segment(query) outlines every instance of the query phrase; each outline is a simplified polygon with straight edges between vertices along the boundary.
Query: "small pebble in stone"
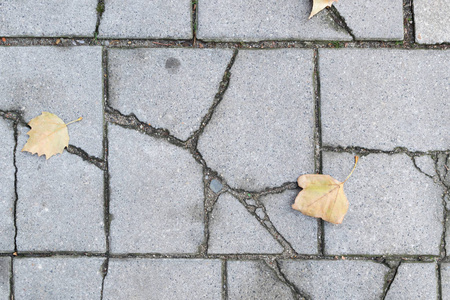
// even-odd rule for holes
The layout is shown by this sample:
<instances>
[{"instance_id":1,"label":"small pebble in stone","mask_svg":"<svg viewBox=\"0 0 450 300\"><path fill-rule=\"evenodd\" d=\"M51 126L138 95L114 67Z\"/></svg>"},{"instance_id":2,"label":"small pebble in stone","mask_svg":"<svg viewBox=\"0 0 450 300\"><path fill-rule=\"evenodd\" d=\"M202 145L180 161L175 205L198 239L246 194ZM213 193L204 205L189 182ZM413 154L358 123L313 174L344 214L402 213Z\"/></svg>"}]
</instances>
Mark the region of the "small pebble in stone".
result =
<instances>
[{"instance_id":1,"label":"small pebble in stone","mask_svg":"<svg viewBox=\"0 0 450 300\"><path fill-rule=\"evenodd\" d=\"M84 44L86 42L83 40L77 40L76 42L80 44Z\"/></svg>"},{"instance_id":2,"label":"small pebble in stone","mask_svg":"<svg viewBox=\"0 0 450 300\"><path fill-rule=\"evenodd\" d=\"M217 193L221 191L223 187L222 183L218 180L217 179L213 179L210 184L210 186L211 190L215 193Z\"/></svg>"},{"instance_id":3,"label":"small pebble in stone","mask_svg":"<svg viewBox=\"0 0 450 300\"><path fill-rule=\"evenodd\" d=\"M262 208L258 208L257 210L256 208L256 214L257 214L259 218L264 219L265 215L265 214Z\"/></svg>"},{"instance_id":4,"label":"small pebble in stone","mask_svg":"<svg viewBox=\"0 0 450 300\"><path fill-rule=\"evenodd\" d=\"M246 199L246 204L252 206L256 206L256 201L253 199Z\"/></svg>"}]
</instances>

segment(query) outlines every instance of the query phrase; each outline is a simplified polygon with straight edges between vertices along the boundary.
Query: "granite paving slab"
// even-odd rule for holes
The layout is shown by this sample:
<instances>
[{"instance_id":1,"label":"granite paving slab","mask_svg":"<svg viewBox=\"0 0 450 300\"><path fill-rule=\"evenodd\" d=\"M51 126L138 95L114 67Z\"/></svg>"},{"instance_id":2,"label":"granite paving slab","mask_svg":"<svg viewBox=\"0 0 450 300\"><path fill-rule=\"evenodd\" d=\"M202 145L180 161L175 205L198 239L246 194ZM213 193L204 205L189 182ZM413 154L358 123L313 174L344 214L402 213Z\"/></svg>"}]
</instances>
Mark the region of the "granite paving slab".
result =
<instances>
[{"instance_id":1,"label":"granite paving slab","mask_svg":"<svg viewBox=\"0 0 450 300\"><path fill-rule=\"evenodd\" d=\"M428 0L414 0L414 10L415 32L415 39L418 44L437 44L446 42L450 42L450 24L448 21L450 18L450 2L446 0L426 1Z\"/></svg>"},{"instance_id":2,"label":"granite paving slab","mask_svg":"<svg viewBox=\"0 0 450 300\"><path fill-rule=\"evenodd\" d=\"M442 293L442 298L443 300L447 300L450 299L450 263L443 263L441 266L441 273Z\"/></svg>"},{"instance_id":3,"label":"granite paving slab","mask_svg":"<svg viewBox=\"0 0 450 300\"><path fill-rule=\"evenodd\" d=\"M0 257L0 299L3 300L9 300L10 298L10 289L11 267L11 258L7 257Z\"/></svg>"}]
</instances>

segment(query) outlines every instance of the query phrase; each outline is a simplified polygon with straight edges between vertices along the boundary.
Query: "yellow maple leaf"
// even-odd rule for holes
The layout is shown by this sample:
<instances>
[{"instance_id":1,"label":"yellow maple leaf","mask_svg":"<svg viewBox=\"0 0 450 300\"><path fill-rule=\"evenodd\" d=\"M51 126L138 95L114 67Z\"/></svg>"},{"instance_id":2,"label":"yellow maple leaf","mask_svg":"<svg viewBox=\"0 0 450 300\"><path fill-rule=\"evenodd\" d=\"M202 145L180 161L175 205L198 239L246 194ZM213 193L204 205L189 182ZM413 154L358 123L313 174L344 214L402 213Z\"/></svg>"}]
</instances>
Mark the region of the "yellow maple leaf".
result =
<instances>
[{"instance_id":1,"label":"yellow maple leaf","mask_svg":"<svg viewBox=\"0 0 450 300\"><path fill-rule=\"evenodd\" d=\"M355 156L355 164L351 172L343 182L338 181L329 175L311 174L302 175L298 179L298 184L302 189L296 198L292 208L301 212L306 215L322 219L335 224L341 224L348 210L349 204L343 188L344 184L352 174L356 167L358 160L358 156Z\"/></svg>"},{"instance_id":2,"label":"yellow maple leaf","mask_svg":"<svg viewBox=\"0 0 450 300\"><path fill-rule=\"evenodd\" d=\"M330 6L334 3L332 2L336 2L339 0L314 0L313 2L313 6L309 19L319 12L326 8L327 7L332 7Z\"/></svg>"},{"instance_id":3,"label":"yellow maple leaf","mask_svg":"<svg viewBox=\"0 0 450 300\"><path fill-rule=\"evenodd\" d=\"M33 118L28 124L32 129L28 132L29 138L21 151L27 151L33 154L37 153L38 156L45 155L47 160L52 156L63 152L64 148L68 146L69 142L69 137L67 125L82 119L81 117L76 120L66 124L57 116L48 112L43 112L40 116Z\"/></svg>"}]
</instances>

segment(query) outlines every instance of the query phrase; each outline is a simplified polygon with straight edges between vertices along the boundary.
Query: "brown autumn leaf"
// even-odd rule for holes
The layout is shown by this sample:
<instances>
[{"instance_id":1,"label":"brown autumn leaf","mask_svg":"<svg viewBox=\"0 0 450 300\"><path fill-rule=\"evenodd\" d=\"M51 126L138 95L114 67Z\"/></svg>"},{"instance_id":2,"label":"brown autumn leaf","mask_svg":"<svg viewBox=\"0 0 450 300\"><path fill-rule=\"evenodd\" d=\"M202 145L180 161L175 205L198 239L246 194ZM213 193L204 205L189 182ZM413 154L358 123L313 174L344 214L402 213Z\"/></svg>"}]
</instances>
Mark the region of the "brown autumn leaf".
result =
<instances>
[{"instance_id":1,"label":"brown autumn leaf","mask_svg":"<svg viewBox=\"0 0 450 300\"><path fill-rule=\"evenodd\" d=\"M330 6L334 3L332 2L336 2L339 0L313 0L313 6L309 19L327 7L332 7Z\"/></svg>"},{"instance_id":2,"label":"brown autumn leaf","mask_svg":"<svg viewBox=\"0 0 450 300\"><path fill-rule=\"evenodd\" d=\"M358 156L355 156L355 164L351 172L343 182L338 181L329 175L311 174L302 175L298 179L298 184L302 189L296 198L292 208L301 212L306 215L322 219L335 224L341 224L347 212L349 205L347 198L345 195L343 186L355 169L358 161Z\"/></svg>"},{"instance_id":3,"label":"brown autumn leaf","mask_svg":"<svg viewBox=\"0 0 450 300\"><path fill-rule=\"evenodd\" d=\"M68 146L69 140L67 125L82 119L81 117L76 120L66 124L57 116L48 112L43 112L40 116L33 118L28 124L32 129L28 132L29 138L21 151L27 151L33 154L37 153L38 156L45 155L47 159L56 154L63 152L64 148Z\"/></svg>"}]
</instances>

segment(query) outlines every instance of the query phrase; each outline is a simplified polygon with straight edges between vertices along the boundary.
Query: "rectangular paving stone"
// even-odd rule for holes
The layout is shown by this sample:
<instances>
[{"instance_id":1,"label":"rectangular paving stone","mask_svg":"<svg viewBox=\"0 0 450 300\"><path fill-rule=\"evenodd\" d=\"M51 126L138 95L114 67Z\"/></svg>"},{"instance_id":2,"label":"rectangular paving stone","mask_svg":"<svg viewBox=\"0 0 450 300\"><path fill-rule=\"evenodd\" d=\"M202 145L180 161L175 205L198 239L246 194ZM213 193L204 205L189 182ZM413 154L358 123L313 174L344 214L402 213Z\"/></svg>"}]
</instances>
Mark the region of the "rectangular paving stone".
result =
<instances>
[{"instance_id":1,"label":"rectangular paving stone","mask_svg":"<svg viewBox=\"0 0 450 300\"><path fill-rule=\"evenodd\" d=\"M12 252L14 249L14 237L15 233L13 212L15 197L14 175L15 171L14 162L14 149L15 145L13 123L9 121L0 118L0 138L2 142L0 144L0 218L0 252Z\"/></svg>"},{"instance_id":2,"label":"rectangular paving stone","mask_svg":"<svg viewBox=\"0 0 450 300\"><path fill-rule=\"evenodd\" d=\"M11 258L7 257L0 257L0 300L10 300L10 287L11 267Z\"/></svg>"},{"instance_id":3,"label":"rectangular paving stone","mask_svg":"<svg viewBox=\"0 0 450 300\"><path fill-rule=\"evenodd\" d=\"M244 1L222 0L199 0L197 12L198 14L198 26L197 37L204 40L225 41L250 41L273 40L351 40L351 36L341 28L337 26L331 17L325 12L321 13L308 21L311 8L311 4L307 1L287 0L280 3L274 0L252 0Z\"/></svg>"},{"instance_id":4,"label":"rectangular paving stone","mask_svg":"<svg viewBox=\"0 0 450 300\"><path fill-rule=\"evenodd\" d=\"M105 10L102 17L99 28L99 36L103 38L147 38L182 39L188 39L192 38L191 6L191 0L183 0L167 1L161 0L153 1L131 0L125 2L118 0L109 0L105 2Z\"/></svg>"},{"instance_id":5,"label":"rectangular paving stone","mask_svg":"<svg viewBox=\"0 0 450 300\"><path fill-rule=\"evenodd\" d=\"M360 158L358 165L351 178L346 182L344 189L350 205L342 224L336 225L325 223L325 253L332 255L360 254L365 255L439 255L439 250L443 228L442 187L427 176L416 169L410 157L405 154L388 155L384 154L371 154ZM323 173L330 175L338 180L344 180L351 170L353 163L353 155L346 153L335 153L325 152L323 158Z\"/></svg>"},{"instance_id":6,"label":"rectangular paving stone","mask_svg":"<svg viewBox=\"0 0 450 300\"><path fill-rule=\"evenodd\" d=\"M437 0L433 1L421 0L414 0L414 12L415 34L415 39L418 44L437 44L446 42L450 42L450 25L449 21L450 17L450 1L446 0Z\"/></svg>"},{"instance_id":7,"label":"rectangular paving stone","mask_svg":"<svg viewBox=\"0 0 450 300\"><path fill-rule=\"evenodd\" d=\"M17 110L22 112L26 122L46 111L56 114L65 122L69 122L83 116L82 121L69 126L70 144L81 148L88 153L100 157L102 153L103 126L102 65L102 52L101 47L67 47L63 48L57 47L0 47L0 64L2 68L0 75L0 110Z\"/></svg>"},{"instance_id":8,"label":"rectangular paving stone","mask_svg":"<svg viewBox=\"0 0 450 300\"><path fill-rule=\"evenodd\" d=\"M450 122L446 122L450 109L450 91L449 87L450 51L371 49L321 49L319 62L321 86L321 112L323 144L334 146L356 146L386 150L391 150L396 147L405 147L411 150L427 151L448 149L450 144Z\"/></svg>"},{"instance_id":9,"label":"rectangular paving stone","mask_svg":"<svg viewBox=\"0 0 450 300\"><path fill-rule=\"evenodd\" d=\"M156 139L138 132L111 125L109 129L109 161L110 183L110 211L112 215L111 228L111 251L115 253L196 253L204 237L203 209L204 205L202 166L194 160L189 151L177 147L162 139Z\"/></svg>"},{"instance_id":10,"label":"rectangular paving stone","mask_svg":"<svg viewBox=\"0 0 450 300\"><path fill-rule=\"evenodd\" d=\"M95 30L97 18L96 8L98 3L97 0L79 0L75 1L67 0L50 0L44 1L23 0L19 1L3 1L0 4L0 36L29 37L52 37L69 36L92 37Z\"/></svg>"},{"instance_id":11,"label":"rectangular paving stone","mask_svg":"<svg viewBox=\"0 0 450 300\"><path fill-rule=\"evenodd\" d=\"M295 181L300 174L313 172L314 164L314 148L313 144L314 122L313 71L313 50L297 49L280 49L278 50L244 50L239 52L231 71L230 85L199 140L198 148L209 167L222 175L230 186L247 190L254 190L277 186L289 181Z\"/></svg>"},{"instance_id":12,"label":"rectangular paving stone","mask_svg":"<svg viewBox=\"0 0 450 300\"><path fill-rule=\"evenodd\" d=\"M445 300L449 300L450 298L450 263L442 263L441 266L441 275L442 295L442 299Z\"/></svg>"},{"instance_id":13,"label":"rectangular paving stone","mask_svg":"<svg viewBox=\"0 0 450 300\"><path fill-rule=\"evenodd\" d=\"M221 260L189 259L130 259L110 259L108 270L104 285L103 299L107 300L124 299L150 299L154 300L165 299L221 299L222 282L221 275Z\"/></svg>"},{"instance_id":14,"label":"rectangular paving stone","mask_svg":"<svg viewBox=\"0 0 450 300\"><path fill-rule=\"evenodd\" d=\"M295 299L289 287L278 279L274 271L269 268L263 261L256 260L254 261L227 261L227 279L228 299L232 300L245 299L265 299L269 300L278 299Z\"/></svg>"},{"instance_id":15,"label":"rectangular paving stone","mask_svg":"<svg viewBox=\"0 0 450 300\"><path fill-rule=\"evenodd\" d=\"M53 156L49 161L42 157L21 151L28 137L28 128L21 127L16 155L18 200L17 207L17 246L19 251L85 251L102 252L106 251L106 244L104 228L104 220L103 171L79 157L65 151L62 155Z\"/></svg>"},{"instance_id":16,"label":"rectangular paving stone","mask_svg":"<svg viewBox=\"0 0 450 300\"><path fill-rule=\"evenodd\" d=\"M403 30L403 0L393 0L389 1L381 0L364 1L354 0L347 0L333 3L351 30L357 40L403 40L404 35Z\"/></svg>"},{"instance_id":17,"label":"rectangular paving stone","mask_svg":"<svg viewBox=\"0 0 450 300\"><path fill-rule=\"evenodd\" d=\"M108 52L109 92L109 99L111 106L126 114L134 113L140 120L150 124L155 127L166 128L174 135L181 139L187 139L193 132L199 128L202 119L212 104L227 66L232 56L232 50L208 49L139 49L127 50L113 49Z\"/></svg>"},{"instance_id":18,"label":"rectangular paving stone","mask_svg":"<svg viewBox=\"0 0 450 300\"><path fill-rule=\"evenodd\" d=\"M283 260L281 263L281 270L285 275L289 281L293 283L300 291L311 299L320 299L335 300L350 299L355 300L359 299L363 300L368 299L381 299L383 291L385 276L389 270L385 265L369 261L347 260L332 261L328 260L324 261L310 260L311 261L289 260Z\"/></svg>"},{"instance_id":19,"label":"rectangular paving stone","mask_svg":"<svg viewBox=\"0 0 450 300\"><path fill-rule=\"evenodd\" d=\"M438 287L436 275L436 263L419 263L403 262L399 267L394 280L391 285L385 299L387 300L410 299L437 299L437 293Z\"/></svg>"},{"instance_id":20,"label":"rectangular paving stone","mask_svg":"<svg viewBox=\"0 0 450 300\"><path fill-rule=\"evenodd\" d=\"M15 299L19 300L38 299L46 299L50 300L63 299L101 299L102 280L103 276L101 272L102 265L105 259L93 257L48 257L44 258L14 258L14 285Z\"/></svg>"},{"instance_id":21,"label":"rectangular paving stone","mask_svg":"<svg viewBox=\"0 0 450 300\"><path fill-rule=\"evenodd\" d=\"M268 216L279 233L287 240L297 253L306 254L317 254L317 220L306 216L300 212L295 210L291 207L296 197L300 190L290 190L280 194L276 194L264 196L260 200L264 205Z\"/></svg>"}]
</instances>

